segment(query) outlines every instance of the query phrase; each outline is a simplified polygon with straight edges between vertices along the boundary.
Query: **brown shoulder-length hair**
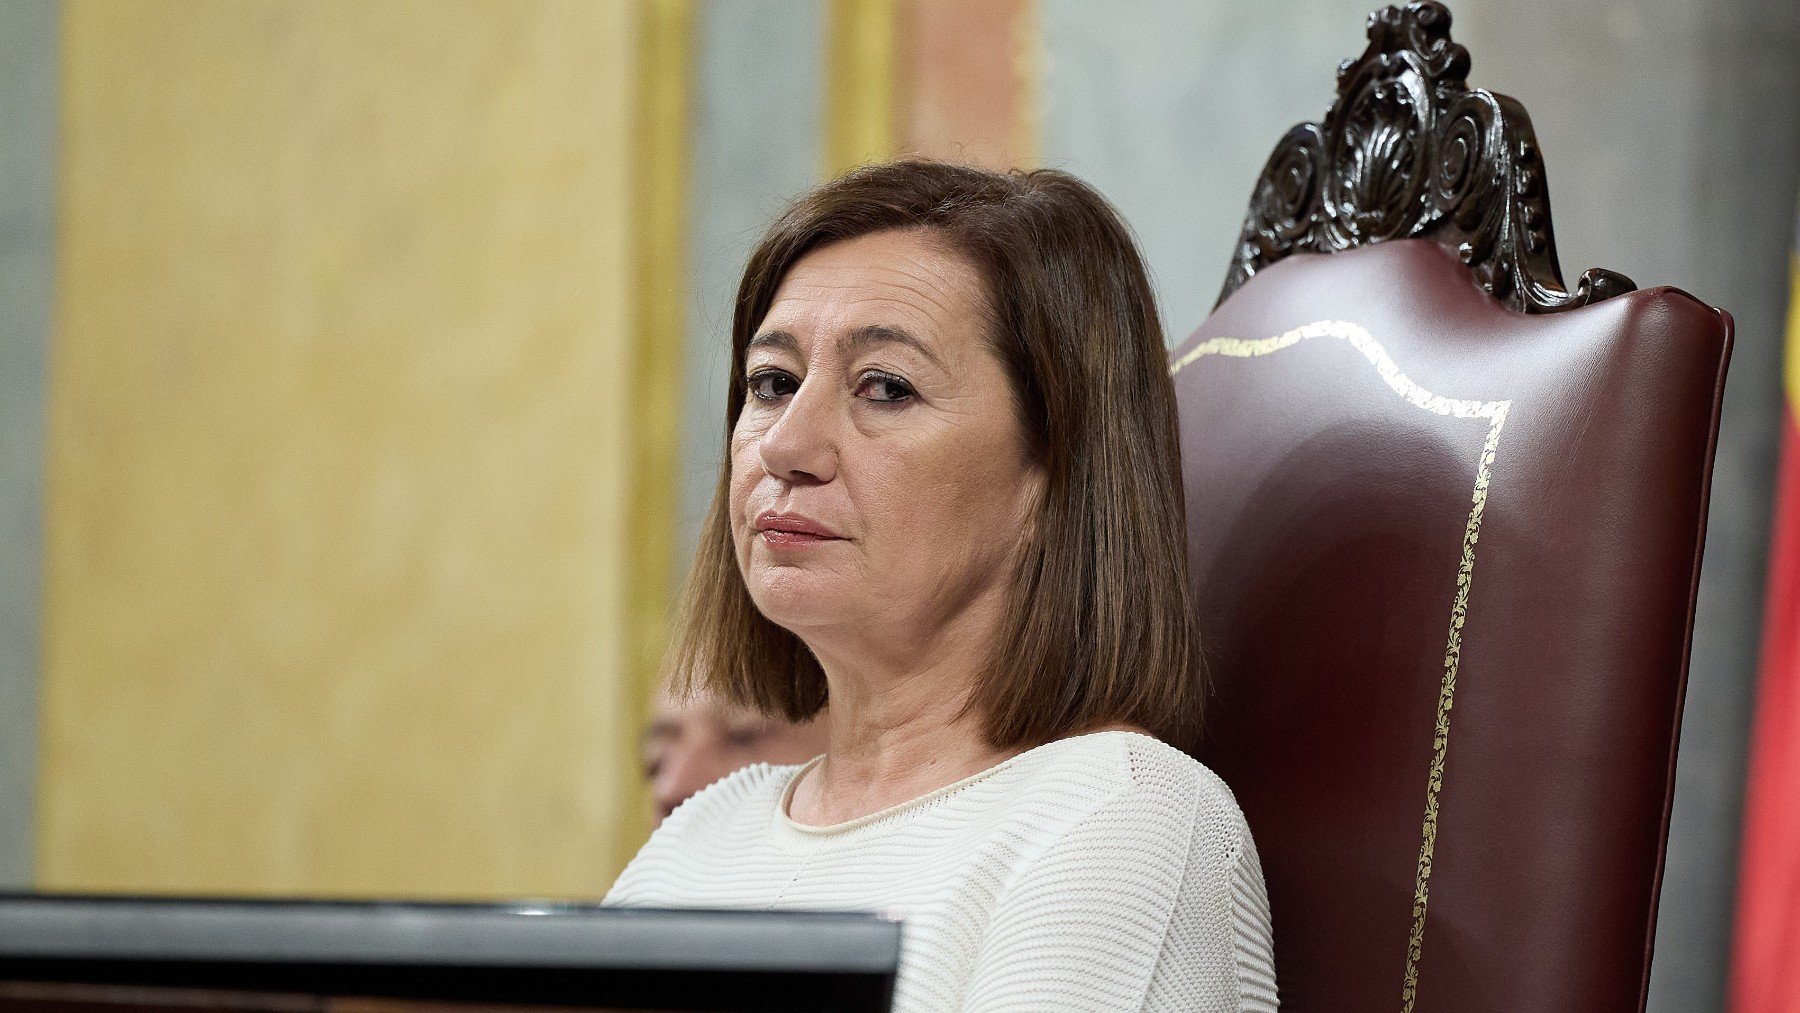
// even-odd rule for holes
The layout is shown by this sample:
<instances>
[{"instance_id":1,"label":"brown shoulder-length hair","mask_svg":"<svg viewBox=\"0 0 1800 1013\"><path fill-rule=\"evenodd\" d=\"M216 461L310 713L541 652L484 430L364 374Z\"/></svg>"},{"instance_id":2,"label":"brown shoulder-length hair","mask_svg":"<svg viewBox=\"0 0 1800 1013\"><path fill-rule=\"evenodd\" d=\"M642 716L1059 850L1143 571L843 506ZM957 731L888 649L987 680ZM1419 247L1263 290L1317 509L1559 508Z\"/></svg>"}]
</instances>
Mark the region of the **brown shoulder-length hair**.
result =
<instances>
[{"instance_id":1,"label":"brown shoulder-length hair","mask_svg":"<svg viewBox=\"0 0 1800 1013\"><path fill-rule=\"evenodd\" d=\"M1054 170L1000 173L924 160L907 160L856 169L798 198L774 221L748 261L735 304L726 422L728 440L746 400L745 351L789 269L808 252L828 244L890 229L925 229L974 266L986 284L994 330L988 337L1010 380L1017 414L1046 480L1032 539L1020 554L1007 612L968 703L996 748L1025 748L1118 722L1139 725L1173 745L1191 750L1198 734L1203 696L1198 637L1190 601L1176 412L1163 337L1146 272L1128 229L1104 198L1073 176ZM826 676L804 643L757 611L740 572L728 517L729 463L725 461L680 608L669 666L677 687L707 689L730 701L798 721L813 716L827 703Z\"/></svg>"}]
</instances>

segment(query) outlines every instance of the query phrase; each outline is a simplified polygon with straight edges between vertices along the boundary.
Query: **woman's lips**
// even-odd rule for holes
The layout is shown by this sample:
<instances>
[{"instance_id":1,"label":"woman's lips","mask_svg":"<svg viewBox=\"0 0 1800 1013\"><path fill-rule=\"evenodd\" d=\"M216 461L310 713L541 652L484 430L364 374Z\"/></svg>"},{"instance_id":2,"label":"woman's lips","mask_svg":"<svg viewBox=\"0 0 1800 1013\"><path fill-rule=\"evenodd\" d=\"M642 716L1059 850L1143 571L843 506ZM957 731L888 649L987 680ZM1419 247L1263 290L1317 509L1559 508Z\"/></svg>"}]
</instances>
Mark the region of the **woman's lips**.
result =
<instances>
[{"instance_id":1,"label":"woman's lips","mask_svg":"<svg viewBox=\"0 0 1800 1013\"><path fill-rule=\"evenodd\" d=\"M767 545L785 547L795 547L818 544L839 539L798 532L793 532L776 529L764 529L759 533Z\"/></svg>"},{"instance_id":2,"label":"woman's lips","mask_svg":"<svg viewBox=\"0 0 1800 1013\"><path fill-rule=\"evenodd\" d=\"M758 533L765 543L773 547L789 547L794 548L832 541L843 540L841 536L823 525L802 515L769 511L757 516L755 524Z\"/></svg>"}]
</instances>

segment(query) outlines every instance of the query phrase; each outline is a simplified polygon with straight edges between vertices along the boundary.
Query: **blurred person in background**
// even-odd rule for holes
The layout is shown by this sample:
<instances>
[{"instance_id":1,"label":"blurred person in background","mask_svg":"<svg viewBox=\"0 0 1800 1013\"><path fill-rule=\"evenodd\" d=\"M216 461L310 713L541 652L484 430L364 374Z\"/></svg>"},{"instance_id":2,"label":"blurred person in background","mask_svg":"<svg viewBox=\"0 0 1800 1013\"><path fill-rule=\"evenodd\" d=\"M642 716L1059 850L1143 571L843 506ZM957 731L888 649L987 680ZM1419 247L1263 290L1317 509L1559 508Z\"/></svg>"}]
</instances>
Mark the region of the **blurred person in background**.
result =
<instances>
[{"instance_id":1,"label":"blurred person in background","mask_svg":"<svg viewBox=\"0 0 1800 1013\"><path fill-rule=\"evenodd\" d=\"M685 800L699 790L740 769L760 762L779 765L803 763L825 751L825 722L818 719L797 723L764 716L747 708L735 707L699 691L680 698L666 687L658 695L650 724L643 735L643 770L652 792L657 827Z\"/></svg>"}]
</instances>

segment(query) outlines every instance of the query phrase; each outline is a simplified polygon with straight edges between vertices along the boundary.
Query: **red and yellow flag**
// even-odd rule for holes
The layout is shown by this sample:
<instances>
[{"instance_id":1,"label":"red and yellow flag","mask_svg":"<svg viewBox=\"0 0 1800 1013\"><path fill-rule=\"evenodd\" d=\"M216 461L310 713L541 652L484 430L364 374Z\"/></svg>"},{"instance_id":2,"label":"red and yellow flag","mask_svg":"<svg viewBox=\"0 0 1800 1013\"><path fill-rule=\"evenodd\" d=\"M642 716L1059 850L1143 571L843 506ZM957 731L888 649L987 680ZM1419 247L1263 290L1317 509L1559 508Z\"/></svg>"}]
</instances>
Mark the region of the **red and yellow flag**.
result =
<instances>
[{"instance_id":1,"label":"red and yellow flag","mask_svg":"<svg viewBox=\"0 0 1800 1013\"><path fill-rule=\"evenodd\" d=\"M1785 351L1785 397L1779 480L1772 529L1763 651L1751 746L1731 983L1731 1006L1735 1013L1800 1013L1800 422L1800 242L1799 238L1791 268L1790 310Z\"/></svg>"}]
</instances>

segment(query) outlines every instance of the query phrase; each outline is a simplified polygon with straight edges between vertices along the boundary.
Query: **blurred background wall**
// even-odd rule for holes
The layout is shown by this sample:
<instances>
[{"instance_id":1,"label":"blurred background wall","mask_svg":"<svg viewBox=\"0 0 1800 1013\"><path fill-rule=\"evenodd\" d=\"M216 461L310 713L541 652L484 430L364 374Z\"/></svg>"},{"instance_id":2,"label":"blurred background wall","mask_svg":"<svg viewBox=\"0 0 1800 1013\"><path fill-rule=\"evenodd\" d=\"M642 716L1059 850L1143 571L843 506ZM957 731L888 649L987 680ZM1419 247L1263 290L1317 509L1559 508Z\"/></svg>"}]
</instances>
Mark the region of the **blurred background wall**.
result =
<instances>
[{"instance_id":1,"label":"blurred background wall","mask_svg":"<svg viewBox=\"0 0 1800 1013\"><path fill-rule=\"evenodd\" d=\"M52 889L442 896L593 893L617 871L648 829L634 759L641 690L639 612L660 616L667 593L674 484L661 474L677 440L672 392L679 339L680 250L687 27L661 7L583 3L71 3L54 20L56 103L54 283L44 390L33 886Z\"/></svg>"},{"instance_id":2,"label":"blurred background wall","mask_svg":"<svg viewBox=\"0 0 1800 1013\"><path fill-rule=\"evenodd\" d=\"M747 250L782 201L857 161L910 150L993 165L1052 164L1084 176L1120 205L1148 251L1171 341L1197 327L1217 294L1252 182L1285 127L1325 112L1338 60L1361 52L1368 0L1246 5L1213 0L639 0L434 3L29 0L0 8L0 887L369 895L597 897L645 833L634 746L671 596L717 478L731 297ZM1544 150L1565 274L1604 265L1646 284L1676 284L1735 313L1739 329L1719 453L1651 1000L1657 1011L1721 1008L1779 406L1779 355L1800 150L1800 11L1752 0L1533 0L1451 4L1476 84L1516 96L1530 110Z\"/></svg>"},{"instance_id":3,"label":"blurred background wall","mask_svg":"<svg viewBox=\"0 0 1800 1013\"><path fill-rule=\"evenodd\" d=\"M51 314L57 22L54 0L0 6L0 890L29 884L35 795L38 656L42 522L42 473L46 369Z\"/></svg>"}]
</instances>

